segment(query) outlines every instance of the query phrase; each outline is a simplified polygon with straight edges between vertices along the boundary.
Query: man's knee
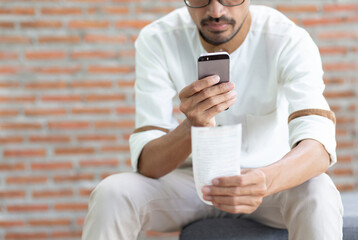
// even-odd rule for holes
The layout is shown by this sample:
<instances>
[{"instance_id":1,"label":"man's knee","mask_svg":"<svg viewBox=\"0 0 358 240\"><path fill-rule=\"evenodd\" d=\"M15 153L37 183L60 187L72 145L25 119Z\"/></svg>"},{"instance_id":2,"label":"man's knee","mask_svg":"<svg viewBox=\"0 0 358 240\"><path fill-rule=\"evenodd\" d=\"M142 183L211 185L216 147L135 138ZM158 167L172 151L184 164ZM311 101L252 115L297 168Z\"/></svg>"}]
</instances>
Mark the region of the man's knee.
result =
<instances>
[{"instance_id":1,"label":"man's knee","mask_svg":"<svg viewBox=\"0 0 358 240\"><path fill-rule=\"evenodd\" d=\"M90 204L99 204L105 206L109 204L109 206L118 205L125 203L129 203L128 198L131 198L131 191L135 190L136 186L136 178L141 177L139 174L133 173L119 173L121 174L116 174L109 176L100 182L95 188L92 192L90 198Z\"/></svg>"},{"instance_id":2,"label":"man's knee","mask_svg":"<svg viewBox=\"0 0 358 240\"><path fill-rule=\"evenodd\" d=\"M340 194L333 183L329 176L325 174L322 174L300 185L287 191L286 196L286 205L289 211L301 211L293 215L297 216L306 211L312 214L321 214L322 218L326 213L330 212L338 216L343 214L342 204Z\"/></svg>"}]
</instances>

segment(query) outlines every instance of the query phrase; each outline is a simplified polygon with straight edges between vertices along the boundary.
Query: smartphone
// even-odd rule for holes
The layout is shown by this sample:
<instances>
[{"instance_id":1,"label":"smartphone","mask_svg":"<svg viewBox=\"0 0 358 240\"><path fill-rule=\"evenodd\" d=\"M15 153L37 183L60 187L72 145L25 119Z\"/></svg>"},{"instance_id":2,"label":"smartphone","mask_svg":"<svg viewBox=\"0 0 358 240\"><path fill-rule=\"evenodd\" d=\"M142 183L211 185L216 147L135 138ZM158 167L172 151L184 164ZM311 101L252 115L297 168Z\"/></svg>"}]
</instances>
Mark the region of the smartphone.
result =
<instances>
[{"instance_id":1,"label":"smartphone","mask_svg":"<svg viewBox=\"0 0 358 240\"><path fill-rule=\"evenodd\" d=\"M202 54L198 59L198 79L201 79L208 76L217 75L221 78L219 83L225 82L229 82L230 78L230 57L228 53L226 52L214 52L216 53L212 53Z\"/></svg>"}]
</instances>

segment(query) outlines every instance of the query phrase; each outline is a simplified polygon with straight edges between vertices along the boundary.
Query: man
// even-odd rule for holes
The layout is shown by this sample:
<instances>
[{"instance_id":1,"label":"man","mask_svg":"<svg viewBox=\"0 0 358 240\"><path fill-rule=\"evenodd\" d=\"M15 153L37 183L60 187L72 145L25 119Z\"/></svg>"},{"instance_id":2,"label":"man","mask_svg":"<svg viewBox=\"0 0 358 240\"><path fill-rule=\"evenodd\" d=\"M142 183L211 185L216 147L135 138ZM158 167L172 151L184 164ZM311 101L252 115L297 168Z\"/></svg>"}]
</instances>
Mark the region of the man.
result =
<instances>
[{"instance_id":1,"label":"man","mask_svg":"<svg viewBox=\"0 0 358 240\"><path fill-rule=\"evenodd\" d=\"M322 77L323 73L318 50L306 31L297 26L276 10L261 6L250 6L250 0L185 0L186 7L177 10L145 27L141 32L136 43L136 129L130 139L132 163L135 173L116 174L102 181L92 193L89 206L89 212L84 225L83 239L137 239L140 232L145 230L162 231L178 231L187 224L198 219L216 217L246 217L269 226L288 229L290 239L342 239L342 207L339 193L329 177L324 173L328 167L336 162L335 144L335 118L322 94L324 87ZM191 148L191 126L213 127L239 123L243 125L241 164L242 175L213 179L213 185L203 187L204 199L212 202L213 206L206 205L198 197L195 190L191 168L186 159L190 158ZM211 76L197 80L197 58L203 52L227 51L231 56L230 82L219 84L219 76ZM187 117L179 124L173 116L173 102L180 101L180 109Z\"/></svg>"}]
</instances>

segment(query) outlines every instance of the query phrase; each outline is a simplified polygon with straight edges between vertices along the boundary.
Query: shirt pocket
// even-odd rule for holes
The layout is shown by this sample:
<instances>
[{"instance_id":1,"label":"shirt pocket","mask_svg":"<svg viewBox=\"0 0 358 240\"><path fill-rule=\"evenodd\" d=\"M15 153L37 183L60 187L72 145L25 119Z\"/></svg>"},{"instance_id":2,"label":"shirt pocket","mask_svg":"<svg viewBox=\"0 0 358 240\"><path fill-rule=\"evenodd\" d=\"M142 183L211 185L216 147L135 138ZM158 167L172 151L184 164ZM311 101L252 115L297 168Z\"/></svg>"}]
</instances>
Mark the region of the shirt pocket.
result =
<instances>
[{"instance_id":1,"label":"shirt pocket","mask_svg":"<svg viewBox=\"0 0 358 240\"><path fill-rule=\"evenodd\" d=\"M280 159L290 150L288 142L288 130L287 119L284 117L280 117L276 108L275 110L267 114L263 115L257 115L247 114L245 118L245 123L243 137L243 147L242 149L248 156L252 161L260 161L256 165L262 165L262 166L270 164Z\"/></svg>"}]
</instances>

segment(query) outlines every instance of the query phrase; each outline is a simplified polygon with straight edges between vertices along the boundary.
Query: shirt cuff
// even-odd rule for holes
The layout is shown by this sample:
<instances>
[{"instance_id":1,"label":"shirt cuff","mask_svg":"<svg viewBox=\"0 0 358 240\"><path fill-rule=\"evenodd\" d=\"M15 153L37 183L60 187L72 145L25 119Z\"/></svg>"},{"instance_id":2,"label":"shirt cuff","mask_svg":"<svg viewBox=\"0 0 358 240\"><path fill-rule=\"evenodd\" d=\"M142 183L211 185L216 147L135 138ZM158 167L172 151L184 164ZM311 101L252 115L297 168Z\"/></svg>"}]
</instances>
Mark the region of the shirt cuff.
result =
<instances>
[{"instance_id":1,"label":"shirt cuff","mask_svg":"<svg viewBox=\"0 0 358 240\"><path fill-rule=\"evenodd\" d=\"M289 134L290 132L289 143L291 148L296 147L297 143L305 139L311 139L315 140L319 142L323 145L330 156L330 167L337 162L336 150L335 129L335 124L329 119L321 116L315 115L308 115L310 116L305 116L294 119L289 122Z\"/></svg>"},{"instance_id":2,"label":"shirt cuff","mask_svg":"<svg viewBox=\"0 0 358 240\"><path fill-rule=\"evenodd\" d=\"M147 131L135 133L131 135L129 140L131 159L131 164L134 172L138 172L138 160L141 153L145 145L149 142L166 134L165 132L158 130L149 130Z\"/></svg>"}]
</instances>

